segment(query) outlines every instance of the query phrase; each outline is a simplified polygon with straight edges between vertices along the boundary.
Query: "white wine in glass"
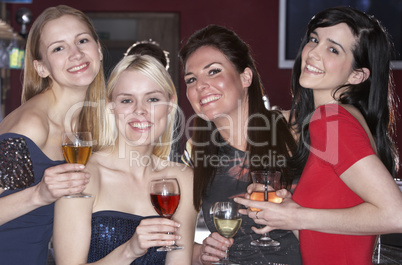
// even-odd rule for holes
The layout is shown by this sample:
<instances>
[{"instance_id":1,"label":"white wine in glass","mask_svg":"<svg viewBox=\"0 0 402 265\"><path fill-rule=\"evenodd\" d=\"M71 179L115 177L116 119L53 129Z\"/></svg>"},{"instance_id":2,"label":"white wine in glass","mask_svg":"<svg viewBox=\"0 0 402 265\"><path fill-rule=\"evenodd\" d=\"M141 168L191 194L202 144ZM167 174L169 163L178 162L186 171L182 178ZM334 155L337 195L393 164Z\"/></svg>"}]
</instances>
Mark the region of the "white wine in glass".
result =
<instances>
[{"instance_id":1,"label":"white wine in glass","mask_svg":"<svg viewBox=\"0 0 402 265\"><path fill-rule=\"evenodd\" d=\"M151 202L154 208L159 215L166 218L171 219L177 208L179 204L180 198L180 188L178 182L176 178L168 178L166 179L160 179L151 181L150 194ZM174 244L170 246L164 246L157 249L157 251L170 251L174 250L183 249L184 247Z\"/></svg>"},{"instance_id":2,"label":"white wine in glass","mask_svg":"<svg viewBox=\"0 0 402 265\"><path fill-rule=\"evenodd\" d=\"M72 132L68 133L63 133L62 140L62 148L64 157L67 163L74 163L86 165L91 155L92 151L92 137L90 132ZM93 196L87 194L81 193L69 195L63 196L66 198L88 198Z\"/></svg>"},{"instance_id":3,"label":"white wine in glass","mask_svg":"<svg viewBox=\"0 0 402 265\"><path fill-rule=\"evenodd\" d=\"M233 202L218 202L214 204L213 213L213 218L215 227L220 235L226 238L232 238L237 232L241 226L242 220L241 214L238 212L239 208L239 205ZM238 263L234 263L229 260L229 250L226 250L226 257L219 261L211 264L230 264L235 265Z\"/></svg>"}]
</instances>

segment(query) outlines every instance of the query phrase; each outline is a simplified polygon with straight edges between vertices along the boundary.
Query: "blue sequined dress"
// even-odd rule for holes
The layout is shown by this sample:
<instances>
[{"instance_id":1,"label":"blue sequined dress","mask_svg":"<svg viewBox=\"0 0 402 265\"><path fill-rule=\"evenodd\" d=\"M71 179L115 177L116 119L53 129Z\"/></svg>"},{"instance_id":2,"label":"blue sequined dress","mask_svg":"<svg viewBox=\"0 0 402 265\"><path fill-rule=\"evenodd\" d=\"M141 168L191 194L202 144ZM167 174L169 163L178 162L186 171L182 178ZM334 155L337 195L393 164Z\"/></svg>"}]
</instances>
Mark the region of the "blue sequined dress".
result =
<instances>
[{"instance_id":1,"label":"blue sequined dress","mask_svg":"<svg viewBox=\"0 0 402 265\"><path fill-rule=\"evenodd\" d=\"M11 265L44 265L48 256L48 245L52 234L53 226L54 202L52 204L38 208L26 214L8 222L0 226L0 264ZM38 184L41 180L45 169L66 162L64 161L54 161L47 157L41 150L32 140L25 136L13 133L0 134L0 186L5 190L0 196L0 198L22 190L28 187Z\"/></svg>"},{"instance_id":2,"label":"blue sequined dress","mask_svg":"<svg viewBox=\"0 0 402 265\"><path fill-rule=\"evenodd\" d=\"M88 257L88 263L98 261L107 255L116 248L130 239L134 233L141 220L145 218L158 217L156 216L144 217L116 211L100 211L92 214L91 242ZM157 252L155 248L150 248L147 253L134 261L130 265L161 265L165 264L166 252Z\"/></svg>"}]
</instances>

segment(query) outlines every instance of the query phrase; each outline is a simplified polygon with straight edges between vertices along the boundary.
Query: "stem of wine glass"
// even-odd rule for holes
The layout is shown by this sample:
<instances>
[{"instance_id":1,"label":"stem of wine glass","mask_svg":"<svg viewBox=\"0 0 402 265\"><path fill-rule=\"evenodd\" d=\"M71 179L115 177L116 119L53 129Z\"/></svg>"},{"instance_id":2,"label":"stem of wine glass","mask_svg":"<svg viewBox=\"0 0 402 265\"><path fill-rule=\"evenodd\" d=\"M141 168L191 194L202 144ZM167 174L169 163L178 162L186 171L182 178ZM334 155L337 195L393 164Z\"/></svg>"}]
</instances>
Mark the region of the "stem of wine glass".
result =
<instances>
[{"instance_id":1,"label":"stem of wine glass","mask_svg":"<svg viewBox=\"0 0 402 265\"><path fill-rule=\"evenodd\" d=\"M268 186L266 182L264 185L264 201L268 201ZM267 232L262 235L265 237L269 237L269 233Z\"/></svg>"}]
</instances>

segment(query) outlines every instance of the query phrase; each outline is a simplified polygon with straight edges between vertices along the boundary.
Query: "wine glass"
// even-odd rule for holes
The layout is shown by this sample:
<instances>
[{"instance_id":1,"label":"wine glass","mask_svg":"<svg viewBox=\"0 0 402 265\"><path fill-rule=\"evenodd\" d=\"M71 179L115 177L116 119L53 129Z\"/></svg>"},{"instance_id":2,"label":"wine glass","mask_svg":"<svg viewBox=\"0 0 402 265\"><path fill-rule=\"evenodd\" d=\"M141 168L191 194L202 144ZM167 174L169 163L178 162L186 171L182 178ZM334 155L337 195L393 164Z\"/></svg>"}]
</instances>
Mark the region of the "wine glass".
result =
<instances>
[{"instance_id":1,"label":"wine glass","mask_svg":"<svg viewBox=\"0 0 402 265\"><path fill-rule=\"evenodd\" d=\"M242 219L241 215L238 211L239 209L239 205L233 202L216 202L213 209L213 216L214 224L217 230L220 235L226 238L230 238L234 236L237 232L241 225ZM228 257L229 257L229 250L226 250L226 257L218 262L211 264L237 264L230 261Z\"/></svg>"},{"instance_id":2,"label":"wine glass","mask_svg":"<svg viewBox=\"0 0 402 265\"><path fill-rule=\"evenodd\" d=\"M168 179L160 179L151 181L150 192L151 201L154 208L159 215L166 218L171 219L177 208L179 204L180 198L180 188L178 182L176 178L170 178ZM157 251L170 251L174 250L183 249L184 247L174 244L170 246L164 246L157 249Z\"/></svg>"},{"instance_id":3,"label":"wine glass","mask_svg":"<svg viewBox=\"0 0 402 265\"><path fill-rule=\"evenodd\" d=\"M92 137L90 132L70 132L66 133L63 133L62 140L62 148L64 157L67 163L76 163L86 165L91 155L92 151ZM88 198L93 196L91 195L85 194L81 192L76 194L68 195L63 196L66 198Z\"/></svg>"},{"instance_id":4,"label":"wine glass","mask_svg":"<svg viewBox=\"0 0 402 265\"><path fill-rule=\"evenodd\" d=\"M283 199L276 196L275 191L281 188L280 180L281 172L277 171L252 171L251 174L253 183L259 183L264 185L264 191L253 191L250 197L251 200L260 201L268 201L276 203L281 203ZM280 246L280 242L277 241L270 238L269 234L268 232L263 234L260 238L251 242L251 245L255 246L270 247L276 247ZM261 211L260 209L254 208L249 208L253 211Z\"/></svg>"}]
</instances>

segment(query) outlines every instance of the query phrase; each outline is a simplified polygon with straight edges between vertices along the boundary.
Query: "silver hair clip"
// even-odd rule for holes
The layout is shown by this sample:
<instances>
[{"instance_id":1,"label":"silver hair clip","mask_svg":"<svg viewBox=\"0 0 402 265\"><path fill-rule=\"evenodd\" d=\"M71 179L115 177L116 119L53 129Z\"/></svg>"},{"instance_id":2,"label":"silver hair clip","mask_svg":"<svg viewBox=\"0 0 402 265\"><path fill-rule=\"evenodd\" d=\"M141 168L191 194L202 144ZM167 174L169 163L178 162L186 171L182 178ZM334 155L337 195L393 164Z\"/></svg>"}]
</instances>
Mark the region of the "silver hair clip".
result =
<instances>
[{"instance_id":1,"label":"silver hair clip","mask_svg":"<svg viewBox=\"0 0 402 265\"><path fill-rule=\"evenodd\" d=\"M138 45L143 44L150 44L154 45L158 47L160 47L159 43L156 42L151 39L148 40L140 41L135 42L134 44L130 46L124 54L124 58L125 57L129 54L132 49ZM166 61L166 70L168 70L170 65L169 52L164 50L162 50L164 54Z\"/></svg>"}]
</instances>

